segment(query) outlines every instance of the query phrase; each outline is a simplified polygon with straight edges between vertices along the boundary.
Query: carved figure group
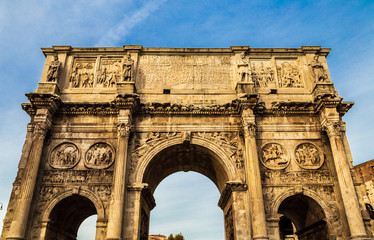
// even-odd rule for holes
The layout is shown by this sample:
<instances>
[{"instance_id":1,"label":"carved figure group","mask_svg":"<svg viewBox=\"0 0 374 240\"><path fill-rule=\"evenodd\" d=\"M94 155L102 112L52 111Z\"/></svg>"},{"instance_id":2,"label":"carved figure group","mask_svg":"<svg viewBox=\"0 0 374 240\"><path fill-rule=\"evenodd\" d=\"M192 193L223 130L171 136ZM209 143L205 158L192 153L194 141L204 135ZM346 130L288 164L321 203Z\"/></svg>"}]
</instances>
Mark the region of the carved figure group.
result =
<instances>
[{"instance_id":1,"label":"carved figure group","mask_svg":"<svg viewBox=\"0 0 374 240\"><path fill-rule=\"evenodd\" d=\"M90 147L86 154L86 158L85 163L87 167L96 168L104 168L109 167L112 163L114 159L114 152L113 150L108 144L104 143L97 143Z\"/></svg>"},{"instance_id":2,"label":"carved figure group","mask_svg":"<svg viewBox=\"0 0 374 240\"><path fill-rule=\"evenodd\" d=\"M314 59L309 65L312 69L312 75L316 83L319 82L325 82L328 78L328 77L322 64L319 60L319 56L317 55L313 57L315 58Z\"/></svg>"},{"instance_id":3,"label":"carved figure group","mask_svg":"<svg viewBox=\"0 0 374 240\"><path fill-rule=\"evenodd\" d=\"M272 68L270 67L264 67L264 65L261 61L260 67L255 68L257 67L256 66L253 62L252 67L252 80L258 88L259 87L267 87L270 83L274 82L274 72Z\"/></svg>"},{"instance_id":4,"label":"carved figure group","mask_svg":"<svg viewBox=\"0 0 374 240\"><path fill-rule=\"evenodd\" d=\"M94 75L92 70L93 68L92 64L89 63L84 66L80 63L76 64L74 69L71 74L70 79L72 89L73 88L81 88L79 87L86 88L91 88L93 87L94 79Z\"/></svg>"},{"instance_id":5,"label":"carved figure group","mask_svg":"<svg viewBox=\"0 0 374 240\"><path fill-rule=\"evenodd\" d=\"M78 162L79 154L77 147L73 144L69 143L63 143L55 148L52 152L50 158L50 163L52 167L59 168L68 168L72 167Z\"/></svg>"},{"instance_id":6,"label":"carved figure group","mask_svg":"<svg viewBox=\"0 0 374 240\"><path fill-rule=\"evenodd\" d=\"M289 160L287 159L287 155L284 148L280 145L275 143L270 143L265 145L262 149L262 157L261 159L263 164L267 167L271 169L282 169L288 166Z\"/></svg>"},{"instance_id":7,"label":"carved figure group","mask_svg":"<svg viewBox=\"0 0 374 240\"><path fill-rule=\"evenodd\" d=\"M322 160L318 149L312 144L308 143L303 143L305 144L301 144L296 148L295 153L295 157L298 164L303 167L308 168L312 168L312 169L320 167L322 164Z\"/></svg>"},{"instance_id":8,"label":"carved figure group","mask_svg":"<svg viewBox=\"0 0 374 240\"><path fill-rule=\"evenodd\" d=\"M293 63L288 62L284 62L279 66L277 67L279 84L280 87L289 88L298 88L302 87L299 70L298 70L297 66Z\"/></svg>"},{"instance_id":9,"label":"carved figure group","mask_svg":"<svg viewBox=\"0 0 374 240\"><path fill-rule=\"evenodd\" d=\"M54 55L54 61L52 61L50 62L47 74L47 81L50 82L57 82L58 72L59 74L59 69L61 65L61 63L58 59L58 56L56 55Z\"/></svg>"}]
</instances>

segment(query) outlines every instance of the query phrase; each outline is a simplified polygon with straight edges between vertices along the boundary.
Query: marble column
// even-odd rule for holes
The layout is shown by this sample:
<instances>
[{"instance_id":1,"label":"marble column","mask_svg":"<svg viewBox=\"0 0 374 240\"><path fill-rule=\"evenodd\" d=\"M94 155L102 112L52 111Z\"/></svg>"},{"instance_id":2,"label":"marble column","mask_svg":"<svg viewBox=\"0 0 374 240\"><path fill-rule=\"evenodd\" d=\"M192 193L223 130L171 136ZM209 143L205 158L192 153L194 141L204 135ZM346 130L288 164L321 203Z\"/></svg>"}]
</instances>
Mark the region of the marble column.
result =
<instances>
[{"instance_id":1,"label":"marble column","mask_svg":"<svg viewBox=\"0 0 374 240\"><path fill-rule=\"evenodd\" d=\"M33 196L37 179L40 162L44 144L45 137L48 130L50 126L46 120L42 122L38 122L34 124L33 137L32 145L28 159L26 165L24 169L23 178L20 190L20 194L14 214L14 218L11 224L7 240L25 239L25 235Z\"/></svg>"},{"instance_id":2,"label":"marble column","mask_svg":"<svg viewBox=\"0 0 374 240\"><path fill-rule=\"evenodd\" d=\"M107 230L107 239L114 240L118 240L122 239L122 230L123 214L125 199L126 176L127 156L128 142L130 131L130 110L126 109L120 111L119 123L117 127L118 129L117 150L114 173L114 177L113 182L114 182L113 191L111 198L109 209L108 221Z\"/></svg>"},{"instance_id":3,"label":"marble column","mask_svg":"<svg viewBox=\"0 0 374 240\"><path fill-rule=\"evenodd\" d=\"M351 235L351 239L367 239L367 236L360 209L358 200L350 170L350 168L345 149L341 135L340 126L340 122L324 122L324 130L326 131L329 138L331 148L335 167L336 169L338 182L341 192L343 202Z\"/></svg>"},{"instance_id":4,"label":"marble column","mask_svg":"<svg viewBox=\"0 0 374 240\"><path fill-rule=\"evenodd\" d=\"M262 189L261 179L259 167L259 162L257 150L256 140L256 136L255 117L251 109L243 110L242 117L242 121L245 140L245 154L246 178L248 189L250 204L252 223L253 235L253 239L258 240L263 240L268 239L267 227L266 222L264 205Z\"/></svg>"}]
</instances>

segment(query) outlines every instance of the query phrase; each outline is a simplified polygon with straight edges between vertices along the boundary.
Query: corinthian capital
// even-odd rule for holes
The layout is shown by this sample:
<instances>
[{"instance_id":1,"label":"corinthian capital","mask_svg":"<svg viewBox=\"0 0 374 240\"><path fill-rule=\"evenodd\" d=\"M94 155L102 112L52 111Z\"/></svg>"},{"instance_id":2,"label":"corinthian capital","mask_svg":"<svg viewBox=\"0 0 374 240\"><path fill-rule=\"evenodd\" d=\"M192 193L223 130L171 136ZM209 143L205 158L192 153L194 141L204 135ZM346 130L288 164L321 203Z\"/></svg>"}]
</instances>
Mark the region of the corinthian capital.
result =
<instances>
[{"instance_id":1,"label":"corinthian capital","mask_svg":"<svg viewBox=\"0 0 374 240\"><path fill-rule=\"evenodd\" d=\"M131 126L129 124L121 123L117 125L117 133L119 137L124 137L128 138L130 134L131 128Z\"/></svg>"},{"instance_id":2,"label":"corinthian capital","mask_svg":"<svg viewBox=\"0 0 374 240\"><path fill-rule=\"evenodd\" d=\"M323 130L327 133L329 137L336 136L340 136L341 130L341 124L338 122L329 122L325 124L324 123Z\"/></svg>"},{"instance_id":3,"label":"corinthian capital","mask_svg":"<svg viewBox=\"0 0 374 240\"><path fill-rule=\"evenodd\" d=\"M253 123L243 123L243 128L244 136L247 137L255 137L256 135L256 125Z\"/></svg>"}]
</instances>

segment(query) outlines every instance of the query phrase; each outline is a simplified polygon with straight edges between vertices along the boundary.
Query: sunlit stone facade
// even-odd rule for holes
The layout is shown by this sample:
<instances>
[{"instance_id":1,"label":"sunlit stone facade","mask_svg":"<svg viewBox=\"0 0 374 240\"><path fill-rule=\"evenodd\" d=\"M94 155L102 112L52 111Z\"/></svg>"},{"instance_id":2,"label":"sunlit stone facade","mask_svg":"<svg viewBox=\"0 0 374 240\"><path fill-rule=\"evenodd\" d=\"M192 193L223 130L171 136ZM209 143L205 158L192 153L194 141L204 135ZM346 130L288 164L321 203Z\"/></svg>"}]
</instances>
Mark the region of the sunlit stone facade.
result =
<instances>
[{"instance_id":1,"label":"sunlit stone facade","mask_svg":"<svg viewBox=\"0 0 374 240\"><path fill-rule=\"evenodd\" d=\"M195 171L209 177L222 194L218 204L224 215L225 240L283 239L287 236L296 236L300 239L372 239L364 203L356 190L357 183L352 176L352 159L342 118L354 103L342 101L330 79L326 58L330 50L313 46L297 48L251 48L247 46L233 46L229 48L148 48L141 46L129 46L106 48L73 48L67 45L41 49L47 58L37 91L26 94L30 102L21 105L31 118L27 128L26 138L4 223L1 239L75 239L80 223L90 215L97 214L96 239L148 240L149 218L155 203L153 193L158 184L167 176L178 171Z\"/></svg>"}]
</instances>

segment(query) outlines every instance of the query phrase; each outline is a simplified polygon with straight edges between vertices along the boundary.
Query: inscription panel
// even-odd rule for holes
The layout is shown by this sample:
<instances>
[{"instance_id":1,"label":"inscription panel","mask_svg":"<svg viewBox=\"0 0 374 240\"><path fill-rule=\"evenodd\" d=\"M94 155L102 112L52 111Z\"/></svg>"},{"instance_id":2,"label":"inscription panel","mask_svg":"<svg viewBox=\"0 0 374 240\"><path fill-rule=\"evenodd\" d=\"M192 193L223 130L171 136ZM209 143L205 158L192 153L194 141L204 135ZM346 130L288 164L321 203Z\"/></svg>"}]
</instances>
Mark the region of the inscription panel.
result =
<instances>
[{"instance_id":1,"label":"inscription panel","mask_svg":"<svg viewBox=\"0 0 374 240\"><path fill-rule=\"evenodd\" d=\"M196 89L231 89L231 71L230 56L156 56L146 55L141 57L138 75L137 88L154 90L162 88L183 89L191 90Z\"/></svg>"}]
</instances>

